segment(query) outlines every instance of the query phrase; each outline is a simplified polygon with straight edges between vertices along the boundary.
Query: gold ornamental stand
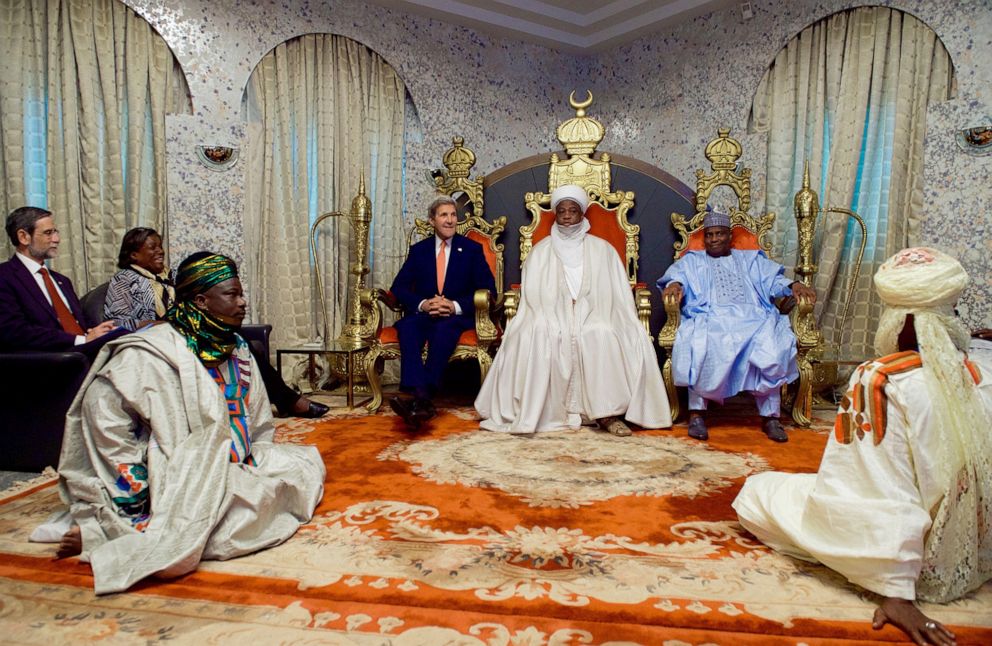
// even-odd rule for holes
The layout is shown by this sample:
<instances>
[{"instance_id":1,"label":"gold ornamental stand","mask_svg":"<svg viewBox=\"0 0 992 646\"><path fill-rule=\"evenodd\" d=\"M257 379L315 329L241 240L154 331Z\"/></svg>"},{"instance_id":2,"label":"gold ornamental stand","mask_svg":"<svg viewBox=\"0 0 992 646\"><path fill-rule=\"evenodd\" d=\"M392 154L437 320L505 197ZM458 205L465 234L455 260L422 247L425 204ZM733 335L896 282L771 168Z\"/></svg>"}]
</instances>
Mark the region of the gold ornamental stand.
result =
<instances>
[{"instance_id":1,"label":"gold ornamental stand","mask_svg":"<svg viewBox=\"0 0 992 646\"><path fill-rule=\"evenodd\" d=\"M366 278L370 271L368 260L369 239L372 216L372 204L366 193L364 176L362 172L358 193L352 201L350 211L346 213L336 211L323 214L316 218L310 229L310 246L313 257L316 282L322 317L322 345L312 348L291 348L277 351L277 365L282 354L305 354L309 356L309 369L311 376L311 386L316 389L314 375L316 370L315 358L319 354L328 359L329 374L347 384L348 407L354 407L354 391L369 393L367 380L362 370L372 337L377 329L379 321L378 309L363 305L363 295L371 291L366 286ZM332 217L347 217L353 231L349 253L353 260L349 266L350 283L346 308L347 320L340 335L335 339L329 339L330 330L320 260L317 250L316 239L318 226L325 220Z\"/></svg>"},{"instance_id":2,"label":"gold ornamental stand","mask_svg":"<svg viewBox=\"0 0 992 646\"><path fill-rule=\"evenodd\" d=\"M857 221L861 234L861 242L849 287L841 321L841 330L846 326L855 287L860 270L866 245L867 231L864 221L855 211L840 207L820 208L818 196L810 187L809 164L808 160L804 163L803 186L794 199L794 210L798 231L798 244L797 263L794 270L797 279L812 289L818 266L814 261L813 246L817 220L820 214L836 213ZM826 343L817 325L803 330L796 330L797 338L804 334L804 341L810 348L805 356L811 369L812 396L818 405L833 406L834 402L823 398L821 394L838 384L840 365L858 365L860 360L843 359L837 345ZM810 401L806 406L811 409L814 401Z\"/></svg>"}]
</instances>

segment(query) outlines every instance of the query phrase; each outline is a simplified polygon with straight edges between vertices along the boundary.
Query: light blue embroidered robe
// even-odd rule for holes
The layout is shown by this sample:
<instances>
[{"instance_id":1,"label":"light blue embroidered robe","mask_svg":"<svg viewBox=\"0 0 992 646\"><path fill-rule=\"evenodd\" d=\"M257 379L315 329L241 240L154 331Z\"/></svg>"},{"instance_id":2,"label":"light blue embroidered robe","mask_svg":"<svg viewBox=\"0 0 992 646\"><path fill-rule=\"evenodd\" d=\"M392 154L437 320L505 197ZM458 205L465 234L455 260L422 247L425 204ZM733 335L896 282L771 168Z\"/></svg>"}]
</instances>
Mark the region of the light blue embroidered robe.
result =
<instances>
[{"instance_id":1,"label":"light blue embroidered robe","mask_svg":"<svg viewBox=\"0 0 992 646\"><path fill-rule=\"evenodd\" d=\"M779 313L772 301L779 297L791 295L791 280L783 276L784 268L758 251L733 249L730 256L740 280L741 292L733 301L720 298L715 282L714 259L708 257L705 251L690 251L670 266L657 283L660 290L670 282L680 282L683 287L682 319L672 353L673 378L676 385L690 387L699 396L718 403L742 391L766 393L798 378L796 362L796 340L787 317Z\"/></svg>"}]
</instances>

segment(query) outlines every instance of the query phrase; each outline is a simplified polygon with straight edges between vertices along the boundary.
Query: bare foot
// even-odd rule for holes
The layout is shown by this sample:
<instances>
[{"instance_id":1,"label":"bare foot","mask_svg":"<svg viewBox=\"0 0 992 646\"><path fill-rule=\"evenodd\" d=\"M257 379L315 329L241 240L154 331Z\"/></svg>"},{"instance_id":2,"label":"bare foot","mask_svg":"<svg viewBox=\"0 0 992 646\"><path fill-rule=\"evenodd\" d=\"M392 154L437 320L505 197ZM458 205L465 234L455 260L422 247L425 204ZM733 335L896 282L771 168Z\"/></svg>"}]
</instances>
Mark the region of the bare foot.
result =
<instances>
[{"instance_id":1,"label":"bare foot","mask_svg":"<svg viewBox=\"0 0 992 646\"><path fill-rule=\"evenodd\" d=\"M886 597L875 612L872 625L875 630L880 630L886 623L890 623L900 629L918 645L955 646L956 642L955 635L940 623L932 620L925 615L910 600Z\"/></svg>"},{"instance_id":2,"label":"bare foot","mask_svg":"<svg viewBox=\"0 0 992 646\"><path fill-rule=\"evenodd\" d=\"M70 530L63 535L56 552L56 559L60 559L78 555L82 552L81 528L77 525L73 525Z\"/></svg>"}]
</instances>

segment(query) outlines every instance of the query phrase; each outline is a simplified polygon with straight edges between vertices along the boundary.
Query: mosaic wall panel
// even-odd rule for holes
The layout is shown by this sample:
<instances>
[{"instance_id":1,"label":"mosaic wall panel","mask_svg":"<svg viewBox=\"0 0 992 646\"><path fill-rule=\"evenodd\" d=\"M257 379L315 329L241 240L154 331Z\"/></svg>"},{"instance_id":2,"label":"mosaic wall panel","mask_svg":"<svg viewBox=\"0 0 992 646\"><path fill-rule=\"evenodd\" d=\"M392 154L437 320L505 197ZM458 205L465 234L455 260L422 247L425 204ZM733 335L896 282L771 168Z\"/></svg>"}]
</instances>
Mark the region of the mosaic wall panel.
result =
<instances>
[{"instance_id":1,"label":"mosaic wall panel","mask_svg":"<svg viewBox=\"0 0 992 646\"><path fill-rule=\"evenodd\" d=\"M405 81L417 110L422 135L409 141L406 218L421 214L433 191L424 171L437 166L453 135L460 133L479 156L476 172L488 172L523 157L555 148L554 126L570 114L565 99L570 90L592 89L597 98L591 112L609 126L602 147L651 162L692 186L703 148L719 125L729 125L745 146L747 164L755 169L756 208L763 204L764 137L744 132L754 88L777 51L805 26L836 11L870 3L845 0L751 0L756 17L744 22L737 8L709 15L595 57L577 57L514 41L502 40L467 29L354 1L125 0L162 34L183 65L193 97L194 115L169 120L170 231L174 254L212 243L225 250L240 244L244 173L238 168L219 174L195 162L195 145L213 145L220 136L246 146L241 116L241 95L253 67L274 45L301 33L326 32L351 37L384 56ZM958 99L932 107L928 122L925 206L934 216L924 228L923 239L961 257L976 280L963 299L962 310L970 324L992 326L992 278L988 205L992 203L991 158L968 155L955 145L954 131L987 123L992 117L992 17L987 1L895 0L872 2L909 11L934 28L953 57L958 76Z\"/></svg>"}]
</instances>

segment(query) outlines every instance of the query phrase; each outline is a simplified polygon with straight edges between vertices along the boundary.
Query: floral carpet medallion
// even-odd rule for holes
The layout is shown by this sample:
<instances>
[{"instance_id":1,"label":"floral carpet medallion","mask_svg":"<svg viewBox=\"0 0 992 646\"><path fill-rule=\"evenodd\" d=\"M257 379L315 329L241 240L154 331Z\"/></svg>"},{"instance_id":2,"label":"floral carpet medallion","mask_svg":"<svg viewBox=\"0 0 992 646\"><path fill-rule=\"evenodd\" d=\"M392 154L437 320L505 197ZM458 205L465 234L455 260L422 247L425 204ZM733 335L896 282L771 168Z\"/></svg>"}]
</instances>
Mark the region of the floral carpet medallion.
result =
<instances>
[{"instance_id":1,"label":"floral carpet medallion","mask_svg":"<svg viewBox=\"0 0 992 646\"><path fill-rule=\"evenodd\" d=\"M764 459L749 453L735 453L711 449L704 444L673 437L639 435L623 438L587 429L523 436L481 431L455 435L443 439L399 442L379 454L379 460L401 460L411 464L414 472L436 483L478 487L493 487L522 499L534 507L576 507L621 496L682 496L693 498L727 486L734 480L769 467Z\"/></svg>"}]
</instances>

